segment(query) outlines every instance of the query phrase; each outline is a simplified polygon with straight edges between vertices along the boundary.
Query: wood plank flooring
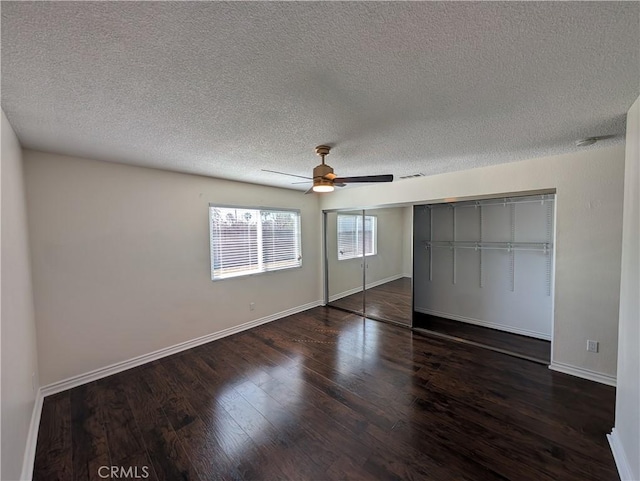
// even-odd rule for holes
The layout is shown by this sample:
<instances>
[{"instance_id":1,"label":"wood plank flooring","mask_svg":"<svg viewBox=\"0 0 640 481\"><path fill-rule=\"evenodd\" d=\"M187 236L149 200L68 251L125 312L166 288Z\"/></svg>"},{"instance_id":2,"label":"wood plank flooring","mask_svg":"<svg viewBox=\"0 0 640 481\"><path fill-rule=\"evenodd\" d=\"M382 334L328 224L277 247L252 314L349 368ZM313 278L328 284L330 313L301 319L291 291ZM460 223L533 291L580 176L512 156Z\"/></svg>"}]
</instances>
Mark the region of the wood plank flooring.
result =
<instances>
[{"instance_id":1,"label":"wood plank flooring","mask_svg":"<svg viewBox=\"0 0 640 481\"><path fill-rule=\"evenodd\" d=\"M387 320L407 325L411 325L412 313L412 293L411 278L405 277L365 290L365 308L364 312L367 317L378 319ZM331 302L332 306L358 313L363 312L363 293L359 292Z\"/></svg>"},{"instance_id":2,"label":"wood plank flooring","mask_svg":"<svg viewBox=\"0 0 640 481\"><path fill-rule=\"evenodd\" d=\"M613 427L615 389L555 372L536 364L480 348L423 336L404 328L369 320L331 308L316 308L45 398L33 477L34 481L119 479L182 480L434 480L600 481L618 479L605 435ZM128 477L100 477L100 466L129 468Z\"/></svg>"},{"instance_id":3,"label":"wood plank flooring","mask_svg":"<svg viewBox=\"0 0 640 481\"><path fill-rule=\"evenodd\" d=\"M549 364L551 355L551 342L543 340L462 322L416 312L414 316L414 327L423 328L438 333L443 334L470 341L535 359L544 364Z\"/></svg>"},{"instance_id":4,"label":"wood plank flooring","mask_svg":"<svg viewBox=\"0 0 640 481\"><path fill-rule=\"evenodd\" d=\"M419 327L438 333L466 340L534 359L541 363L550 364L551 345L549 341L542 340L461 322L424 314L416 312L412 314L411 278L406 277L366 290L365 299L366 304L364 313L368 318L387 320L406 325L411 325L412 315L414 319L414 327ZM363 293L361 292L334 301L329 305L357 313L363 313Z\"/></svg>"}]
</instances>

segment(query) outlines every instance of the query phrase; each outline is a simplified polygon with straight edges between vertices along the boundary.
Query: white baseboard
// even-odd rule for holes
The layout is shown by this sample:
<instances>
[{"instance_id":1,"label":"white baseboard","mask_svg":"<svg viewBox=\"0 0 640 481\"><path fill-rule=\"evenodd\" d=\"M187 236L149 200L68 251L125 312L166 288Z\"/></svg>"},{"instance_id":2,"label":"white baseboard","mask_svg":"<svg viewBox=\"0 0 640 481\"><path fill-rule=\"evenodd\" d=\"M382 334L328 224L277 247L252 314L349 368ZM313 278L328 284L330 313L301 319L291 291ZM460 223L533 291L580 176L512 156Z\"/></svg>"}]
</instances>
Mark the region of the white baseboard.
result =
<instances>
[{"instance_id":1,"label":"white baseboard","mask_svg":"<svg viewBox=\"0 0 640 481\"><path fill-rule=\"evenodd\" d=\"M36 450L39 427L43 403L43 397L42 390L38 389L36 396L31 419L23 458L23 462L21 476L21 481L30 481L32 480Z\"/></svg>"},{"instance_id":2,"label":"white baseboard","mask_svg":"<svg viewBox=\"0 0 640 481\"><path fill-rule=\"evenodd\" d=\"M366 289L369 289L406 277L405 274L399 274L366 284ZM357 293L363 290L361 286L351 289L342 292L329 297L329 303L334 301Z\"/></svg>"},{"instance_id":3,"label":"white baseboard","mask_svg":"<svg viewBox=\"0 0 640 481\"><path fill-rule=\"evenodd\" d=\"M549 369L559 372L571 375L615 387L616 385L616 377L587 369L574 366L554 361L549 365Z\"/></svg>"},{"instance_id":4,"label":"white baseboard","mask_svg":"<svg viewBox=\"0 0 640 481\"><path fill-rule=\"evenodd\" d=\"M299 306L264 317L187 341L127 360L115 363L89 372L71 377L42 387L42 396L44 397L76 387L138 366L221 338L291 315L316 307L323 305L322 301L318 300L307 304Z\"/></svg>"},{"instance_id":5,"label":"white baseboard","mask_svg":"<svg viewBox=\"0 0 640 481\"><path fill-rule=\"evenodd\" d=\"M460 321L480 326L499 330L512 333L545 340L551 340L551 336L548 334L519 328L515 327L486 321L482 320L438 311L426 308L415 307L415 311L421 313Z\"/></svg>"},{"instance_id":6,"label":"white baseboard","mask_svg":"<svg viewBox=\"0 0 640 481\"><path fill-rule=\"evenodd\" d=\"M606 435L609 442L621 481L637 481L638 477L634 478L630 465L628 461L623 447L619 437L615 428L613 428L610 434Z\"/></svg>"}]
</instances>

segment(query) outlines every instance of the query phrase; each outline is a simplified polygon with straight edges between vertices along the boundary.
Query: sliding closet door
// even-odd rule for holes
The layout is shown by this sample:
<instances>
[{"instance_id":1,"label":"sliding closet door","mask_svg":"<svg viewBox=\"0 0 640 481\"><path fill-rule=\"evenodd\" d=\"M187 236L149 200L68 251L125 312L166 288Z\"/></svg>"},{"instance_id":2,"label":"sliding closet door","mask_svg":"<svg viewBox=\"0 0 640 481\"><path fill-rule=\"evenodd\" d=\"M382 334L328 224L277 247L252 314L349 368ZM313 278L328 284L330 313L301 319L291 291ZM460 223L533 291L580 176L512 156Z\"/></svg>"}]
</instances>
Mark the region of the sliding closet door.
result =
<instances>
[{"instance_id":1,"label":"sliding closet door","mask_svg":"<svg viewBox=\"0 0 640 481\"><path fill-rule=\"evenodd\" d=\"M365 242L363 235L363 210L358 210L342 212L330 212L326 214L325 240L326 250L328 305L360 314L364 314L364 265L362 252Z\"/></svg>"},{"instance_id":2,"label":"sliding closet door","mask_svg":"<svg viewBox=\"0 0 640 481\"><path fill-rule=\"evenodd\" d=\"M372 318L410 325L412 316L411 269L411 207L394 207L366 210L363 221L365 280L365 315Z\"/></svg>"}]
</instances>

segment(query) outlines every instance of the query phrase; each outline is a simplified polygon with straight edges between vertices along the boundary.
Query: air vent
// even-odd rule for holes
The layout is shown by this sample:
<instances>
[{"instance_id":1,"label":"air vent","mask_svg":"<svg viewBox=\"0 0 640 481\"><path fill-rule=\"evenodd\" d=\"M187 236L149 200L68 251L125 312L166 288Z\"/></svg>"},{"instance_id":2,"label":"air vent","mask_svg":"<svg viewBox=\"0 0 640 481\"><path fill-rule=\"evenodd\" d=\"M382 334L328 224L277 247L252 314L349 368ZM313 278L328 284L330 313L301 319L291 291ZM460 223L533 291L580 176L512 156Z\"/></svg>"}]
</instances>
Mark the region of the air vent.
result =
<instances>
[{"instance_id":1,"label":"air vent","mask_svg":"<svg viewBox=\"0 0 640 481\"><path fill-rule=\"evenodd\" d=\"M415 174L404 176L400 176L399 179L408 179L412 178L421 177L425 176L425 174L421 173L417 173Z\"/></svg>"}]
</instances>

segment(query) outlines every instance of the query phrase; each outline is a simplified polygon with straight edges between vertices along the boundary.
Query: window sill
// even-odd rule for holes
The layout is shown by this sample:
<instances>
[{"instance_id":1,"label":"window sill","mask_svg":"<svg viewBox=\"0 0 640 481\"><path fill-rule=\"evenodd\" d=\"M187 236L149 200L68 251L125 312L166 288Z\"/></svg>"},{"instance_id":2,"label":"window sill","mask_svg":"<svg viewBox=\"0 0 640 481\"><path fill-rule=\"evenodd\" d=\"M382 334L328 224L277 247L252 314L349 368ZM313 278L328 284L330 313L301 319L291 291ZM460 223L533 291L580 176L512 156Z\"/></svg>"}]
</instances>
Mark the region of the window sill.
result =
<instances>
[{"instance_id":1,"label":"window sill","mask_svg":"<svg viewBox=\"0 0 640 481\"><path fill-rule=\"evenodd\" d=\"M211 282L216 282L228 280L233 279L252 277L258 276L266 274L270 274L298 269L300 269L304 266L302 265L292 267L288 267L279 269L274 269L263 271L257 271L249 273L242 273L230 275L222 276L224 277L211 278Z\"/></svg>"}]
</instances>

